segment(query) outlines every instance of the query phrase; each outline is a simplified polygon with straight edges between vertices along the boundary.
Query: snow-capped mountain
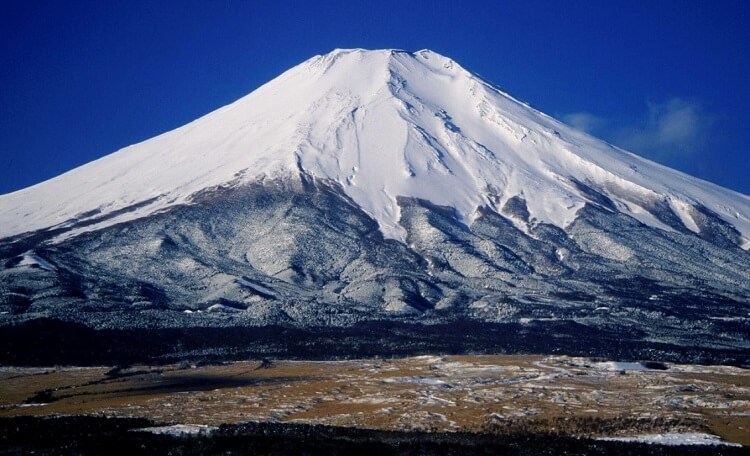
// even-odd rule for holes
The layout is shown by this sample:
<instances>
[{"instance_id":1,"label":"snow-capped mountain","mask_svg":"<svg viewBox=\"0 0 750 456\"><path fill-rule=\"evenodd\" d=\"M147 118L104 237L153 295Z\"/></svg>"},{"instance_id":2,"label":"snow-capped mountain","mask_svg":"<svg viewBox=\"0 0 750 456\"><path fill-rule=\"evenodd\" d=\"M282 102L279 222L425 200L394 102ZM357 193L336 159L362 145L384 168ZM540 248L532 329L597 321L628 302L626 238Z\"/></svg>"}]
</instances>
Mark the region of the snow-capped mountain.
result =
<instances>
[{"instance_id":1,"label":"snow-capped mountain","mask_svg":"<svg viewBox=\"0 0 750 456\"><path fill-rule=\"evenodd\" d=\"M359 50L338 50L309 59L237 101L173 131L126 148L38 185L0 197L0 300L7 322L48 314L101 326L139 325L137 315L149 315L167 325L290 322L300 325L339 325L367 319L403 318L434 322L466 317L495 322L570 321L591 327L634 327L651 340L706 335L706 344L748 345L750 308L750 198L638 157L572 128L516 100L448 58L431 51Z\"/></svg>"},{"instance_id":2,"label":"snow-capped mountain","mask_svg":"<svg viewBox=\"0 0 750 456\"><path fill-rule=\"evenodd\" d=\"M108 219L107 225L144 216L175 205L188 203L197 192L221 185L236 186L262 179L303 173L340 184L344 192L378 223L385 237L403 240L407 234L399 222L398 197L414 197L455 209L458 220L469 226L482 206L499 212L512 198L524 198L531 220L566 228L586 203L599 203L600 195L611 199L612 208L657 229L701 232L699 207L709 210L738 230L737 243L750 248L750 198L650 162L575 130L515 100L447 58L428 50L412 53L397 51L337 50L302 63L243 98L178 129L124 149L44 183L0 197L0 238L77 221L88 221L138 204L139 208ZM589 188L600 194L592 197Z\"/></svg>"}]
</instances>

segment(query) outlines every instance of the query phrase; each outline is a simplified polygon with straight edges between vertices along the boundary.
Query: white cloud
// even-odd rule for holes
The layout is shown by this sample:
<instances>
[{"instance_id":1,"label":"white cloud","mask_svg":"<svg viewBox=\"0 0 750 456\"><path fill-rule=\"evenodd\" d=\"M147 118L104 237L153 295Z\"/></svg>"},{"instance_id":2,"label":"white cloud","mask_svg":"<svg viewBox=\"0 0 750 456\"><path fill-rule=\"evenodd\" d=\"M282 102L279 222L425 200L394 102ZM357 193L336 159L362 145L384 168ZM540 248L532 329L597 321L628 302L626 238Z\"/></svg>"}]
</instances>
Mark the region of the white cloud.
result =
<instances>
[{"instance_id":1,"label":"white cloud","mask_svg":"<svg viewBox=\"0 0 750 456\"><path fill-rule=\"evenodd\" d=\"M681 155L687 153L694 153L702 147L708 138L713 122L711 116L707 115L697 103L691 102L678 98L673 98L665 103L659 104L649 103L647 118L636 128L622 128L615 132L613 140L621 143L623 147L639 152L657 156Z\"/></svg>"},{"instance_id":2,"label":"white cloud","mask_svg":"<svg viewBox=\"0 0 750 456\"><path fill-rule=\"evenodd\" d=\"M577 129L594 134L598 130L606 126L607 124L607 120L587 112L579 112L565 115L562 116L562 120L566 123Z\"/></svg>"},{"instance_id":3,"label":"white cloud","mask_svg":"<svg viewBox=\"0 0 750 456\"><path fill-rule=\"evenodd\" d=\"M706 145L714 124L714 117L703 110L699 103L680 98L674 98L662 103L647 103L647 110L643 117L625 125L616 125L613 121L585 112L573 113L562 117L564 121L572 126L607 140L625 149L654 158L666 160L673 157L696 153Z\"/></svg>"}]
</instances>

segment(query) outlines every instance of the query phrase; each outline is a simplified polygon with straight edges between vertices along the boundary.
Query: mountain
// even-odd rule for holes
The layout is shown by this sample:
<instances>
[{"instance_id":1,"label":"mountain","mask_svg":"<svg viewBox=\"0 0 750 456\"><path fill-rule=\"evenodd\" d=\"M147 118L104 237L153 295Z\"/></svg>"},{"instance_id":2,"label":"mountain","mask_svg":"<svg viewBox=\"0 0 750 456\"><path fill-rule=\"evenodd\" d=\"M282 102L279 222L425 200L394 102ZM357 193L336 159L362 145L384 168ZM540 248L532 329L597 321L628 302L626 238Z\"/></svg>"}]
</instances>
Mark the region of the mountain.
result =
<instances>
[{"instance_id":1,"label":"mountain","mask_svg":"<svg viewBox=\"0 0 750 456\"><path fill-rule=\"evenodd\" d=\"M467 320L530 327L567 324L579 331L603 331L653 343L746 350L750 344L750 198L638 157L572 128L516 100L448 58L431 51L361 50L338 50L309 59L237 101L173 131L126 148L37 185L0 197L0 326L46 317L81 322L94 328L252 326L339 327L366 321L397 321L424 324Z\"/></svg>"}]
</instances>

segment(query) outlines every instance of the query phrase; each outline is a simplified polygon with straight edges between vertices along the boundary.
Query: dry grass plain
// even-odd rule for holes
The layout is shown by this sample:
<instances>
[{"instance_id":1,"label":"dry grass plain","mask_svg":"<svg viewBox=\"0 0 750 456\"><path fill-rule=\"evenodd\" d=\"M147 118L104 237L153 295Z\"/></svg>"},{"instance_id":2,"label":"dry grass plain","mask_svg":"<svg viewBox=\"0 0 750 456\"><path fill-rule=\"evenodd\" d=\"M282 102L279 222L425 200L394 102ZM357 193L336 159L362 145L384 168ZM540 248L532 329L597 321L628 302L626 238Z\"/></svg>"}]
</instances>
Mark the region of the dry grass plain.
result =
<instances>
[{"instance_id":1,"label":"dry grass plain","mask_svg":"<svg viewBox=\"0 0 750 456\"><path fill-rule=\"evenodd\" d=\"M643 365L600 361L583 358L502 355L498 356L426 356L396 359L373 359L338 361L275 361L266 369L257 361L201 366L187 365L75 368L0 368L0 417L63 415L99 415L149 418L164 424L192 424L213 426L251 421L296 422L395 430L455 431L509 433L524 431L598 437L693 431L713 433L730 442L750 445L750 371L738 367L665 364L666 369L645 369Z\"/></svg>"}]
</instances>

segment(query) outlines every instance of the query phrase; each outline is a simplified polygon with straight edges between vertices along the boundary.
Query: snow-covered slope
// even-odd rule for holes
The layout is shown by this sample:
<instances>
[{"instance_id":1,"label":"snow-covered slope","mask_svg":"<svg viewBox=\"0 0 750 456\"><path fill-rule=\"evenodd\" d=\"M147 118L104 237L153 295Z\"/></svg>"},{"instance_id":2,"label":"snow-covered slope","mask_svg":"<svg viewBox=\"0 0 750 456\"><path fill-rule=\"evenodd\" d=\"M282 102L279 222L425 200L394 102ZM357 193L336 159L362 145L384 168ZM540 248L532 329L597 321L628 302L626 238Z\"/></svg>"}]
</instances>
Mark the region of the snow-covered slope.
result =
<instances>
[{"instance_id":1,"label":"snow-covered slope","mask_svg":"<svg viewBox=\"0 0 750 456\"><path fill-rule=\"evenodd\" d=\"M545 222L565 229L588 201L631 216L648 225L665 230L701 232L706 213L716 215L739 233L734 242L747 250L750 245L750 197L720 187L648 161L571 128L506 95L444 56L427 50L412 53L390 50L339 50L309 59L239 100L178 129L121 150L38 185L0 197L0 238L95 218L100 221L69 232L68 236L150 214L168 207L189 202L198 191L219 186L236 186L261 179L305 174L338 182L347 195L377 221L384 236L404 241L406 232L399 222L401 209L396 197L413 197L454 208L458 219L469 226L483 205L500 213L510 202L525 201L530 223Z\"/></svg>"}]
</instances>

